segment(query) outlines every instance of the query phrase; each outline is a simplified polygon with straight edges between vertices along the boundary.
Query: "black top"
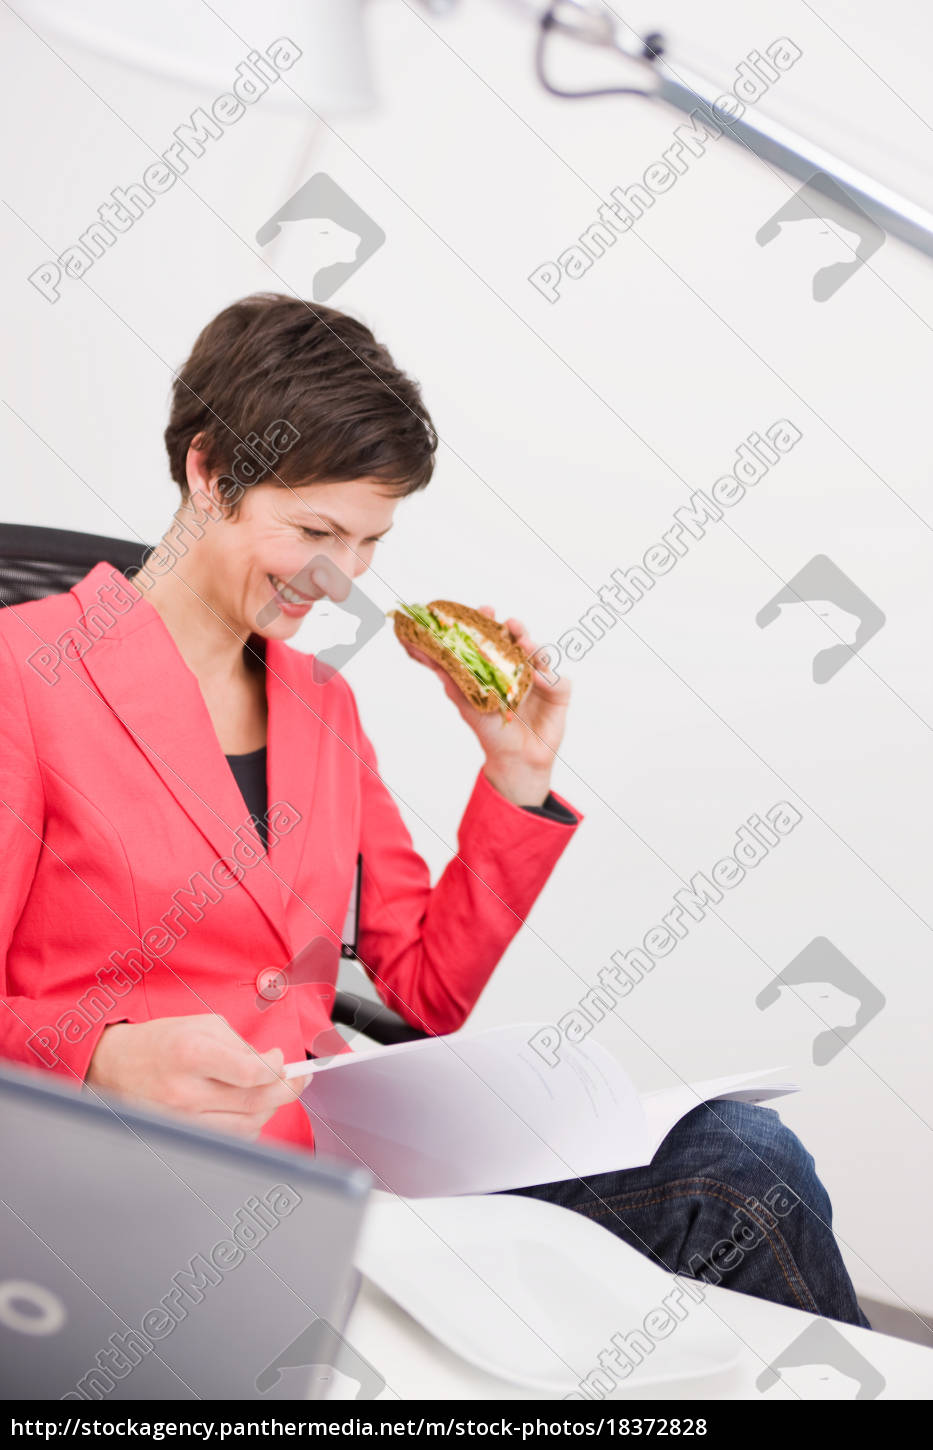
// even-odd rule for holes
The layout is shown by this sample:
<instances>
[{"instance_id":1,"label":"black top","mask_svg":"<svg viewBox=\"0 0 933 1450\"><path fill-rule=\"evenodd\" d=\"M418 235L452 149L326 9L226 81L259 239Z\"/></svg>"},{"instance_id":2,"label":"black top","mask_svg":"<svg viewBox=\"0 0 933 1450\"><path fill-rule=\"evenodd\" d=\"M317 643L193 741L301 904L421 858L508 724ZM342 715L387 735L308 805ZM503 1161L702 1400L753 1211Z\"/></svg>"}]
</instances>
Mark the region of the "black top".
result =
<instances>
[{"instance_id":1,"label":"black top","mask_svg":"<svg viewBox=\"0 0 933 1450\"><path fill-rule=\"evenodd\" d=\"M541 806L526 806L522 808L530 812L561 823L571 825L576 824L577 818L575 814L558 801L550 790L545 801Z\"/></svg>"},{"instance_id":2,"label":"black top","mask_svg":"<svg viewBox=\"0 0 933 1450\"><path fill-rule=\"evenodd\" d=\"M264 846L268 851L268 838L266 816L268 806L267 797L267 747L263 746L253 752L225 756Z\"/></svg>"},{"instance_id":3,"label":"black top","mask_svg":"<svg viewBox=\"0 0 933 1450\"><path fill-rule=\"evenodd\" d=\"M268 806L267 793L267 747L263 746L253 752L226 756L238 786L264 846L268 849L266 814ZM527 806L522 808L527 811L570 826L576 822L576 816L554 798L550 792L542 806Z\"/></svg>"}]
</instances>

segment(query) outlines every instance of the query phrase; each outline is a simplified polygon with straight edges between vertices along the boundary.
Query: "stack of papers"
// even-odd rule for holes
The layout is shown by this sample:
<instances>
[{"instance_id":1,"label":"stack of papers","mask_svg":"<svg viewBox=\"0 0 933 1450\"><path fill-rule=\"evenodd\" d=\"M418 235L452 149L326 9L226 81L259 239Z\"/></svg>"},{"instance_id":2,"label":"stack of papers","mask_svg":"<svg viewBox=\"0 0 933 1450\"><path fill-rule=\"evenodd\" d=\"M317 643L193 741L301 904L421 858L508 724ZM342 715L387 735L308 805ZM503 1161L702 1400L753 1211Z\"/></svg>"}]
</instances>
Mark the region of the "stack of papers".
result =
<instances>
[{"instance_id":1,"label":"stack of papers","mask_svg":"<svg viewBox=\"0 0 933 1450\"><path fill-rule=\"evenodd\" d=\"M311 1118L317 1153L370 1170L377 1188L409 1198L481 1194L647 1165L667 1133L688 1112L703 1102L732 1098L758 1102L798 1090L795 1085L779 1080L781 1069L758 1070L640 1094L618 1060L604 1047L589 1039L577 1044L562 1043L557 1063L546 1060L530 1044L544 1024L527 1022L480 1031L463 1030L449 1035L288 1065L287 1076L312 1075L302 1097Z\"/></svg>"}]
</instances>

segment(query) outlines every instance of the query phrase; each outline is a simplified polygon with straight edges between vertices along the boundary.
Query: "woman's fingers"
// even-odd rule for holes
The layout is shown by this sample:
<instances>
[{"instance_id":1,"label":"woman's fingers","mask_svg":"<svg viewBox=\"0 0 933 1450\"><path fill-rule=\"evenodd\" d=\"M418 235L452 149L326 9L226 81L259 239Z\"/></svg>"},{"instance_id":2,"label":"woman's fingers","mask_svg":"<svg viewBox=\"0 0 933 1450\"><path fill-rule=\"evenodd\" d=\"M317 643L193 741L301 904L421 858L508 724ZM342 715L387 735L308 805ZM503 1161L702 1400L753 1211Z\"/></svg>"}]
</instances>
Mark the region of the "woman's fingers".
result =
<instances>
[{"instance_id":1,"label":"woman's fingers","mask_svg":"<svg viewBox=\"0 0 933 1450\"><path fill-rule=\"evenodd\" d=\"M524 622L516 617L510 617L504 623L516 642L531 662L534 673L533 686L539 691L545 692L558 703L569 697L570 687L569 683L554 675L549 669L547 659L536 661L535 657L542 647L532 639ZM491 606L482 606L480 610L491 618L495 617Z\"/></svg>"},{"instance_id":2,"label":"woman's fingers","mask_svg":"<svg viewBox=\"0 0 933 1450\"><path fill-rule=\"evenodd\" d=\"M290 1081L283 1077L284 1055L279 1047L260 1052L245 1042L222 1017L208 1013L135 1024L116 1024L105 1029L95 1053L96 1072L87 1078L136 1100L156 1103L168 1111L195 1118L208 1126L254 1138L277 1110L297 1100L308 1081L307 1075Z\"/></svg>"},{"instance_id":3,"label":"woman's fingers","mask_svg":"<svg viewBox=\"0 0 933 1450\"><path fill-rule=\"evenodd\" d=\"M435 669L439 668L435 660L420 650L413 646L407 641L402 640L403 647L411 658L428 666Z\"/></svg>"},{"instance_id":4,"label":"woman's fingers","mask_svg":"<svg viewBox=\"0 0 933 1450\"><path fill-rule=\"evenodd\" d=\"M279 1108L295 1101L299 1095L299 1089L291 1081L283 1080L274 1085L251 1089L241 1094L237 1094L237 1099L230 1106L249 1115L259 1115L265 1121Z\"/></svg>"},{"instance_id":5,"label":"woman's fingers","mask_svg":"<svg viewBox=\"0 0 933 1450\"><path fill-rule=\"evenodd\" d=\"M459 704L464 698L449 673L434 659L403 642L406 650L412 658L428 667L441 681L447 695L454 703Z\"/></svg>"},{"instance_id":6,"label":"woman's fingers","mask_svg":"<svg viewBox=\"0 0 933 1450\"><path fill-rule=\"evenodd\" d=\"M290 1080L272 1074L266 1081L254 1086L238 1086L214 1077L207 1077L199 1073L185 1073L164 1085L163 1098L167 1105L179 1111L196 1113L211 1112L231 1112L239 1114L261 1114L267 1117L279 1108L295 1100L306 1085L306 1078Z\"/></svg>"},{"instance_id":7,"label":"woman's fingers","mask_svg":"<svg viewBox=\"0 0 933 1450\"><path fill-rule=\"evenodd\" d=\"M204 1126L215 1131L230 1133L240 1137L252 1140L258 1137L264 1124L264 1119L245 1114L222 1111L210 1111L198 1115Z\"/></svg>"},{"instance_id":8,"label":"woman's fingers","mask_svg":"<svg viewBox=\"0 0 933 1450\"><path fill-rule=\"evenodd\" d=\"M437 661L423 652L409 645L407 641L403 641L403 646L411 658L424 665L445 681L450 678Z\"/></svg>"},{"instance_id":9,"label":"woman's fingers","mask_svg":"<svg viewBox=\"0 0 933 1450\"><path fill-rule=\"evenodd\" d=\"M194 1071L200 1075L231 1087L247 1090L263 1087L279 1081L284 1060L280 1048L262 1054L250 1047L231 1030L229 1037L206 1033L202 1042L200 1059L192 1064Z\"/></svg>"},{"instance_id":10,"label":"woman's fingers","mask_svg":"<svg viewBox=\"0 0 933 1450\"><path fill-rule=\"evenodd\" d=\"M515 640L526 653L531 653L537 646L533 645L524 622L515 617L511 617L502 622ZM495 621L495 611L493 606L487 604L479 607L478 611Z\"/></svg>"},{"instance_id":11,"label":"woman's fingers","mask_svg":"<svg viewBox=\"0 0 933 1450\"><path fill-rule=\"evenodd\" d=\"M279 1108L295 1100L302 1090L299 1085L283 1078L284 1055L278 1047L259 1053L241 1039L225 1023L204 1034L200 1046L203 1056L192 1074L192 1088L196 1091L198 1100L195 1109L210 1112L227 1112L260 1118L264 1122Z\"/></svg>"}]
</instances>

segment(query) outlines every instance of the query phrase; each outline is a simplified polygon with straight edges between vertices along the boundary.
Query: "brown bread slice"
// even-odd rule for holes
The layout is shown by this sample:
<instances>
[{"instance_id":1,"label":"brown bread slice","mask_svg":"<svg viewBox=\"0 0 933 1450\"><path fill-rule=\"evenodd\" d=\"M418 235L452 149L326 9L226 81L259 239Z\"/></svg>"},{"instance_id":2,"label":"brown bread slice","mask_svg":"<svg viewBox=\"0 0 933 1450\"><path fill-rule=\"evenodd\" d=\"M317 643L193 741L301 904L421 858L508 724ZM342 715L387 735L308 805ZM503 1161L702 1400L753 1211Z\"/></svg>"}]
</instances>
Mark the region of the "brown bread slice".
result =
<instances>
[{"instance_id":1,"label":"brown bread slice","mask_svg":"<svg viewBox=\"0 0 933 1450\"><path fill-rule=\"evenodd\" d=\"M424 653L437 662L454 681L466 697L478 709L489 714L503 706L497 691L483 685L467 666L457 658L429 631L400 609L394 612L394 625L396 636ZM481 612L449 600L435 600L426 605L434 614L441 613L473 629L497 649L510 664L517 666L516 685L512 693L509 708L515 709L531 685L533 674L531 664L504 624L491 620ZM479 649L485 653L480 642Z\"/></svg>"}]
</instances>

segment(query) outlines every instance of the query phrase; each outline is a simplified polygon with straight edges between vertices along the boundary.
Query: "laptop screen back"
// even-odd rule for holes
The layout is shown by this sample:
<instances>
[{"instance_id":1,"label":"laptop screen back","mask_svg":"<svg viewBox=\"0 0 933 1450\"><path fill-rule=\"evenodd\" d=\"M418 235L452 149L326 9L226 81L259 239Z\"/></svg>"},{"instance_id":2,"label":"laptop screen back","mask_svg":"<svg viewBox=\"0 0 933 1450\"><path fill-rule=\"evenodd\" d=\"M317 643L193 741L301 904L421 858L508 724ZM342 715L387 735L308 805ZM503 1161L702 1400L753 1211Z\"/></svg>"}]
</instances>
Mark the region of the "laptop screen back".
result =
<instances>
[{"instance_id":1,"label":"laptop screen back","mask_svg":"<svg viewBox=\"0 0 933 1450\"><path fill-rule=\"evenodd\" d=\"M368 1193L369 1175L300 1154L265 1148L166 1121L48 1080L46 1075L3 1069L0 1075L0 1390L4 1398L71 1399L86 1402L143 1399L263 1399L321 1397L337 1379L343 1395L369 1399L379 1392L378 1375L341 1339L356 1282L352 1261Z\"/></svg>"}]
</instances>

